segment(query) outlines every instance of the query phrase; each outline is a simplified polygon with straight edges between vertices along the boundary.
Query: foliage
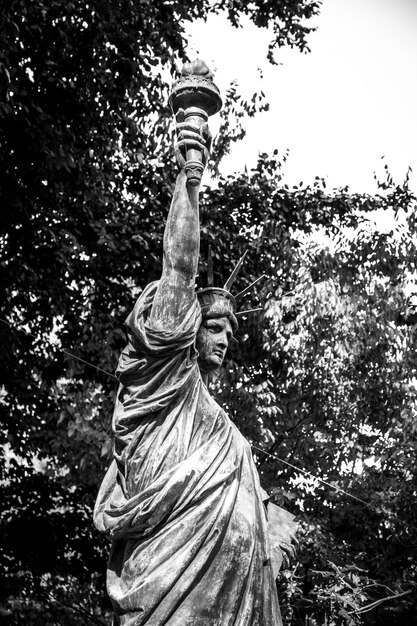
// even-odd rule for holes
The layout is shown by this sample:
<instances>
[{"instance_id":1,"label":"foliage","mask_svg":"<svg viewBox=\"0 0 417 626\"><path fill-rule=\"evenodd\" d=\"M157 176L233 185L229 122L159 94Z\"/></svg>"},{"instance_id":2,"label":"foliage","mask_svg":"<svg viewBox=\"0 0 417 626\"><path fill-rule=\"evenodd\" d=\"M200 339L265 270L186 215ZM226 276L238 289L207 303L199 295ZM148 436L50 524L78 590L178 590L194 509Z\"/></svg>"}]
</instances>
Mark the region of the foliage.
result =
<instances>
[{"instance_id":1,"label":"foliage","mask_svg":"<svg viewBox=\"0 0 417 626\"><path fill-rule=\"evenodd\" d=\"M110 426L115 380L111 375L124 342L122 323L140 288L159 275L163 222L172 191L171 121L164 78L184 54L184 21L226 9L233 24L246 14L259 25L272 24L277 43L305 47L309 28L304 21L317 11L318 3L309 1L141 3L139 8L128 2L36 0L30 3L15 1L4 7L0 39L2 175L2 291L5 295L1 315L12 327L2 324L1 394L2 498L1 616L5 624L108 624L110 607L106 603L104 577L107 543L92 529L91 512L98 486L111 453ZM214 389L249 441L343 490L338 492L262 453L255 451L262 479L275 501L298 514L302 529L298 561L280 582L284 617L288 624L411 624L415 610L416 483L414 418L416 393L415 318L411 290L415 268L415 200L406 185L396 186L389 179L376 197L350 194L347 189L329 194L320 180L311 188L286 188L277 154L260 157L256 170L217 181L217 185L205 190L202 200L202 259L212 243L218 280L226 275L237 257L249 246L246 270L236 289L265 272L266 280L256 292L266 311L243 322L239 341ZM244 118L267 106L261 94L246 103L232 84L227 94L222 133L214 147L213 168L244 131ZM376 217L396 214L391 231L374 226ZM368 504L347 497L347 490ZM256 295L242 304L257 304ZM378 602L403 593L398 599Z\"/></svg>"},{"instance_id":2,"label":"foliage","mask_svg":"<svg viewBox=\"0 0 417 626\"><path fill-rule=\"evenodd\" d=\"M265 304L266 315L246 322L244 336L218 386L222 401L250 441L274 457L256 451L263 481L278 504L297 512L304 529L299 564L288 581L291 610L286 614L291 623L332 624L413 624L415 604L416 494L416 353L415 348L416 264L415 198L406 185L385 187L376 197L349 194L348 189L326 194L320 179L313 188L287 189L278 182L280 171L276 161L263 156L249 181L243 176L222 182L229 205L239 207L226 226L239 248L250 247L248 271L252 280L262 271L268 275L259 297ZM210 208L211 223L208 232L214 233L228 218ZM210 192L207 204L213 208L218 190ZM224 242L218 258L224 258L229 242Z\"/></svg>"}]
</instances>

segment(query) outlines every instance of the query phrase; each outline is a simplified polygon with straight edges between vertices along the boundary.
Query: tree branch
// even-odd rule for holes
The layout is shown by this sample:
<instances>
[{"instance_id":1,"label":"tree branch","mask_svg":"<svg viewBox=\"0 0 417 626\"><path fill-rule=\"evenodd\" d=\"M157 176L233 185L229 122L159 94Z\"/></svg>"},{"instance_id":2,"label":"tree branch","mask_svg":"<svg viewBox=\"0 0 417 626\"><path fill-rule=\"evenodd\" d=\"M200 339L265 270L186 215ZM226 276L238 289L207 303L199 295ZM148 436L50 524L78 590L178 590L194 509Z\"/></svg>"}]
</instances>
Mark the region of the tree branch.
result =
<instances>
[{"instance_id":1,"label":"tree branch","mask_svg":"<svg viewBox=\"0 0 417 626\"><path fill-rule=\"evenodd\" d=\"M374 602L354 611L353 611L348 614L361 614L369 611L375 608L381 604L390 600L399 598L409 594L413 591L412 590L408 590L399 594L395 594L381 599Z\"/></svg>"}]
</instances>

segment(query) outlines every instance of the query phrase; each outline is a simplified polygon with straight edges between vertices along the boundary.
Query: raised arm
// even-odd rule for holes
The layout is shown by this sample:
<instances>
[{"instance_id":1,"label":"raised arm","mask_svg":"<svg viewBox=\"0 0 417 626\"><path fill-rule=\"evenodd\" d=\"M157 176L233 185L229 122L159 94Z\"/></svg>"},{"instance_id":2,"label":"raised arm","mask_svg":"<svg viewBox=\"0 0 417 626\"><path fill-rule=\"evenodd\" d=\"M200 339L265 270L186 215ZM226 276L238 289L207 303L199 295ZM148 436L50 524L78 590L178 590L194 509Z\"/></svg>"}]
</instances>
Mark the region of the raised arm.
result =
<instances>
[{"instance_id":1,"label":"raised arm","mask_svg":"<svg viewBox=\"0 0 417 626\"><path fill-rule=\"evenodd\" d=\"M176 146L176 154L181 170L177 177L176 184L165 228L163 247L163 267L162 274L151 311L150 320L153 326L161 329L172 330L175 326L180 315L191 306L194 298L195 286L195 281L198 265L200 233L198 200L199 196L199 185L189 185L184 169L186 148L194 147L203 151L206 160L208 155L209 133L205 125L200 133L199 127L194 127L189 124L180 123L178 127L179 133L179 140Z\"/></svg>"}]
</instances>

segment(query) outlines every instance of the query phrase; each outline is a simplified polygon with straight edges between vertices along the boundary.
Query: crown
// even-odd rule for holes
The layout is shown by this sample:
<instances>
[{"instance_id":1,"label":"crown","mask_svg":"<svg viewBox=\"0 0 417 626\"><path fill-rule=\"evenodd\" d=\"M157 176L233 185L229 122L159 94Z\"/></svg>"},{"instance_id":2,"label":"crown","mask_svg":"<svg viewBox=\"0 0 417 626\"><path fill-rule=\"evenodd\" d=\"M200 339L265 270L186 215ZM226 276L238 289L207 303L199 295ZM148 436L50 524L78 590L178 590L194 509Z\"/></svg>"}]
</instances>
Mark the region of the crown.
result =
<instances>
[{"instance_id":1,"label":"crown","mask_svg":"<svg viewBox=\"0 0 417 626\"><path fill-rule=\"evenodd\" d=\"M247 287L234 296L230 290L245 259L247 250L239 260L226 282L222 288L214 286L213 266L211 247L210 245L208 251L207 274L207 287L197 291L197 295L202 311L203 317L216 317L225 316L229 317L233 327L233 332L236 332L238 325L237 318L254 312L261 311L262 307L255 308L241 311L237 311L237 300L248 293L251 289L265 277L265 275L260 276Z\"/></svg>"}]
</instances>

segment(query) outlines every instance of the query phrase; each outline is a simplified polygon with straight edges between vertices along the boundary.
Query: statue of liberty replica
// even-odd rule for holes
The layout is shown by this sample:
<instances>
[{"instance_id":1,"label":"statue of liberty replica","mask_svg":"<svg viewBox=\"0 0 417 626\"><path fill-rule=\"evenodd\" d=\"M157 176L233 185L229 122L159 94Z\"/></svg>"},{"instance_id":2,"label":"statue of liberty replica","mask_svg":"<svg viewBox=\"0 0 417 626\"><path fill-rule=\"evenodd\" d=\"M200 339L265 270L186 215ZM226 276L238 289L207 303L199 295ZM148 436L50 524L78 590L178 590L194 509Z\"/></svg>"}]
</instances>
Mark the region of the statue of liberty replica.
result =
<instances>
[{"instance_id":1,"label":"statue of liberty replica","mask_svg":"<svg viewBox=\"0 0 417 626\"><path fill-rule=\"evenodd\" d=\"M277 626L281 625L273 561L273 551L268 531L267 495L261 488L250 445L211 395L208 387L211 374L221 367L229 343L238 327L237 301L230 291L237 268L222 289L210 284L212 273L209 266L209 286L196 293L195 285L199 256L199 187L202 173L209 154L208 116L220 110L221 99L207 66L199 60L184 67L182 76L173 87L171 104L177 119L178 141L175 149L179 170L164 233L162 277L145 288L126 322L128 343L121 355L117 371L119 385L113 419L114 439L114 459L101 485L93 518L98 529L108 534L112 542L107 575L107 587L114 609L114 626Z\"/></svg>"}]
</instances>

